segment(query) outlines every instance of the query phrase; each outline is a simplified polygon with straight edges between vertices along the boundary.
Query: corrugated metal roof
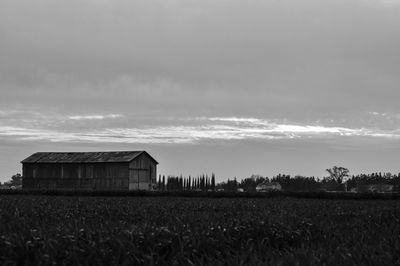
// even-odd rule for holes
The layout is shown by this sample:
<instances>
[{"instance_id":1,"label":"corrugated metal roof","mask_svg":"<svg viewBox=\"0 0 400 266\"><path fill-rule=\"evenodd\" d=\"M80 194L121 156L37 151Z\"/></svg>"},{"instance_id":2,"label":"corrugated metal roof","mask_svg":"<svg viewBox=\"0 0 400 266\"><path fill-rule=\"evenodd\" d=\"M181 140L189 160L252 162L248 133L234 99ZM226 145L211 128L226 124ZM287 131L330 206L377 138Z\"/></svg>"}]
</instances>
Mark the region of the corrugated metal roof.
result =
<instances>
[{"instance_id":1,"label":"corrugated metal roof","mask_svg":"<svg viewBox=\"0 0 400 266\"><path fill-rule=\"evenodd\" d=\"M25 159L20 163L89 163L112 162L130 162L142 153L146 153L149 157L157 163L147 152L143 151L122 151L118 152L39 152L32 155Z\"/></svg>"}]
</instances>

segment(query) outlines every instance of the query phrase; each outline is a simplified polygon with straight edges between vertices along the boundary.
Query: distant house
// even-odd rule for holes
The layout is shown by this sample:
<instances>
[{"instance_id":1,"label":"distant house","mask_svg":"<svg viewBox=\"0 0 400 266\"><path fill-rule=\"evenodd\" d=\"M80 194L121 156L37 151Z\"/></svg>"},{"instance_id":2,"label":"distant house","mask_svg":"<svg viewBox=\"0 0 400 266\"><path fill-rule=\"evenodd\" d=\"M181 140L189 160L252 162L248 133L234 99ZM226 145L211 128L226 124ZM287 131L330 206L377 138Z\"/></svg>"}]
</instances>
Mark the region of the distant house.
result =
<instances>
[{"instance_id":1,"label":"distant house","mask_svg":"<svg viewBox=\"0 0 400 266\"><path fill-rule=\"evenodd\" d=\"M382 193L393 192L394 185L384 184L380 183L381 184L358 185L357 190L359 192L367 192Z\"/></svg>"},{"instance_id":2,"label":"distant house","mask_svg":"<svg viewBox=\"0 0 400 266\"><path fill-rule=\"evenodd\" d=\"M277 182L267 182L267 181L262 183L258 185L257 184L256 191L259 192L265 192L274 191L278 191L282 190L282 189L281 185Z\"/></svg>"},{"instance_id":3,"label":"distant house","mask_svg":"<svg viewBox=\"0 0 400 266\"><path fill-rule=\"evenodd\" d=\"M394 185L393 187L393 185L385 184L373 184L375 185L370 185L370 186L369 190L373 192L392 192L393 190Z\"/></svg>"},{"instance_id":4,"label":"distant house","mask_svg":"<svg viewBox=\"0 0 400 266\"><path fill-rule=\"evenodd\" d=\"M23 165L23 172L22 189L62 189L85 190L152 190L156 183L156 169L158 162L145 151L124 151L122 152L41 152L33 154L21 162Z\"/></svg>"}]
</instances>

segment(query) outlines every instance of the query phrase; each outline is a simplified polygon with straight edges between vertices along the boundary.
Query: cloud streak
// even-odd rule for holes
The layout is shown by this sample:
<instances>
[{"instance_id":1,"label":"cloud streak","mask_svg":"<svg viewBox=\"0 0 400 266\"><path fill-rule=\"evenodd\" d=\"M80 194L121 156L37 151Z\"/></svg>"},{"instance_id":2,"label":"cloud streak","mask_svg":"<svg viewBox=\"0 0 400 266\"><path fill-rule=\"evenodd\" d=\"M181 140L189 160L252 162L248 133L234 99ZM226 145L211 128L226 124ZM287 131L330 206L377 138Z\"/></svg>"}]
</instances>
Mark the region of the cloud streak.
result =
<instances>
[{"instance_id":1,"label":"cloud streak","mask_svg":"<svg viewBox=\"0 0 400 266\"><path fill-rule=\"evenodd\" d=\"M271 141L281 139L304 139L342 137L368 137L375 138L396 139L400 138L400 130L388 130L357 128L331 127L319 125L304 125L285 123L280 123L254 118L218 117L204 118L191 119L199 123L195 125L176 125L144 127L121 127L94 129L77 130L57 129L46 129L22 127L10 126L0 126L0 136L11 138L18 140L33 141L68 142L103 143L127 143L150 144L195 144L204 141L260 140ZM84 119L105 119L91 116L82 116L76 120Z\"/></svg>"},{"instance_id":2,"label":"cloud streak","mask_svg":"<svg viewBox=\"0 0 400 266\"><path fill-rule=\"evenodd\" d=\"M83 115L69 116L68 118L71 120L96 120L113 119L120 118L123 116L119 114L109 114L107 115Z\"/></svg>"}]
</instances>

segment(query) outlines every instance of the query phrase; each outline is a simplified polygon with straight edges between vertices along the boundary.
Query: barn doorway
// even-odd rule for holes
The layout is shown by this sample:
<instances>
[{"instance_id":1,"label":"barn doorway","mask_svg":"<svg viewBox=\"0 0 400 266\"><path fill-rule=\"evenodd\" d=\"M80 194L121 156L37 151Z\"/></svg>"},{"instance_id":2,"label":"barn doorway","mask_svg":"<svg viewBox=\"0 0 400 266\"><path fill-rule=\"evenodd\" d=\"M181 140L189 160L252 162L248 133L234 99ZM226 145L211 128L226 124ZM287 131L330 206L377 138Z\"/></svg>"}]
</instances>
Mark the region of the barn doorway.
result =
<instances>
[{"instance_id":1,"label":"barn doorway","mask_svg":"<svg viewBox=\"0 0 400 266\"><path fill-rule=\"evenodd\" d=\"M129 190L148 190L149 188L149 173L148 169L130 169L129 172Z\"/></svg>"}]
</instances>

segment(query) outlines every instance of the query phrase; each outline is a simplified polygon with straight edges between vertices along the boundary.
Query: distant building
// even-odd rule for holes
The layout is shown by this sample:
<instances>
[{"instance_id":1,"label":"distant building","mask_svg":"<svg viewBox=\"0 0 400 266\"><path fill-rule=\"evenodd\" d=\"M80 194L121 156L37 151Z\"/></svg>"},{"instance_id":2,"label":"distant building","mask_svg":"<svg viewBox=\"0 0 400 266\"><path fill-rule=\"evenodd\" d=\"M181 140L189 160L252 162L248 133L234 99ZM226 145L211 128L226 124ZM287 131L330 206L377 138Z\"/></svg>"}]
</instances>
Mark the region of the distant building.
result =
<instances>
[{"instance_id":1,"label":"distant building","mask_svg":"<svg viewBox=\"0 0 400 266\"><path fill-rule=\"evenodd\" d=\"M281 185L277 182L267 182L267 181L262 183L258 185L257 184L256 191L259 192L265 192L274 191L278 191L282 190L282 189Z\"/></svg>"},{"instance_id":2,"label":"distant building","mask_svg":"<svg viewBox=\"0 0 400 266\"><path fill-rule=\"evenodd\" d=\"M360 192L372 192L376 193L377 192L382 193L393 192L394 185L384 184L377 184L361 185L361 184L357 187L357 191Z\"/></svg>"},{"instance_id":3,"label":"distant building","mask_svg":"<svg viewBox=\"0 0 400 266\"><path fill-rule=\"evenodd\" d=\"M152 190L156 183L156 169L158 162L145 151L124 151L122 152L41 152L33 154L21 162L23 165L23 172L22 189L61 189L84 190Z\"/></svg>"}]
</instances>

